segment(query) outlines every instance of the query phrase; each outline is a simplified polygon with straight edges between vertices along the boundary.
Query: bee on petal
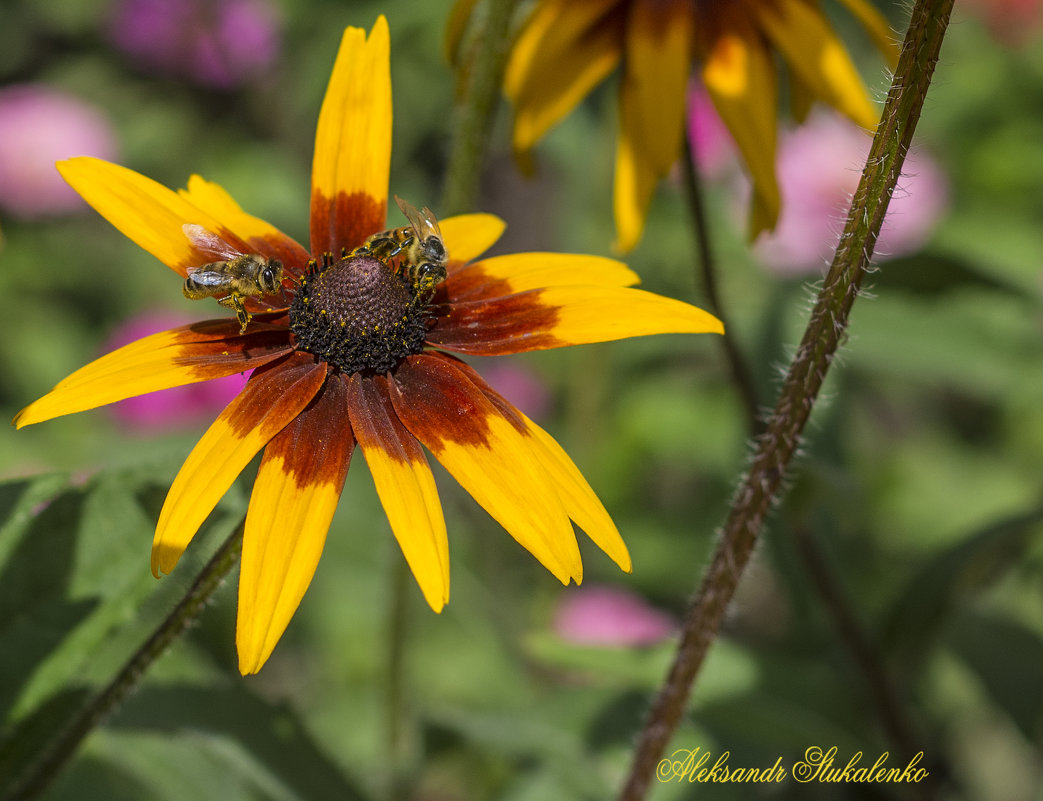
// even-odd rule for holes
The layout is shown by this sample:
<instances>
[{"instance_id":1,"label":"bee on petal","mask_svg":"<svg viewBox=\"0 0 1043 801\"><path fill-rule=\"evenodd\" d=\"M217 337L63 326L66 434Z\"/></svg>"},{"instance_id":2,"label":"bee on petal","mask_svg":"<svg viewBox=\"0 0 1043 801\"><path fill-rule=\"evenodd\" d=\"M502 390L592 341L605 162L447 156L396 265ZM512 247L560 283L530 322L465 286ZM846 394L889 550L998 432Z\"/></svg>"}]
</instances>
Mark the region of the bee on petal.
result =
<instances>
[{"instance_id":1,"label":"bee on petal","mask_svg":"<svg viewBox=\"0 0 1043 801\"><path fill-rule=\"evenodd\" d=\"M351 256L370 255L390 266L395 273L404 277L419 295L430 295L438 284L445 280L447 273L448 256L436 218L432 211L426 207L419 211L405 200L395 196L395 201L411 225L372 234L360 247L351 252Z\"/></svg>"},{"instance_id":2,"label":"bee on petal","mask_svg":"<svg viewBox=\"0 0 1043 801\"><path fill-rule=\"evenodd\" d=\"M284 274L282 262L256 254L243 253L220 237L197 224L183 224L182 229L195 249L207 255L221 259L188 270L188 275L183 285L183 293L188 299L216 298L219 304L235 311L243 334L252 317L243 304L244 298L274 295L281 291Z\"/></svg>"}]
</instances>

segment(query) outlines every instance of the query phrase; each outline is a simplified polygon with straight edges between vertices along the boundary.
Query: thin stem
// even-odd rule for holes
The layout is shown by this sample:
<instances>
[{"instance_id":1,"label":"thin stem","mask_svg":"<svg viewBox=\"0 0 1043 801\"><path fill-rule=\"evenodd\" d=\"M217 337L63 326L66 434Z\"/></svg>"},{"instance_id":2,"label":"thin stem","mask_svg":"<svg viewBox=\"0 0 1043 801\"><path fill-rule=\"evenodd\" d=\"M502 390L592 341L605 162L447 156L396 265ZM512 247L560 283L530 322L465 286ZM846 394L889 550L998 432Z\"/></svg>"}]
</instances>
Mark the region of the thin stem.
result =
<instances>
[{"instance_id":1,"label":"thin stem","mask_svg":"<svg viewBox=\"0 0 1043 801\"><path fill-rule=\"evenodd\" d=\"M448 164L443 203L445 216L472 211L477 197L479 182L488 147L489 136L498 106L502 79L509 51L511 24L517 0L488 0L485 5L482 29L476 33L473 58L468 64L461 66L462 100L457 110L452 147Z\"/></svg>"},{"instance_id":2,"label":"thin stem","mask_svg":"<svg viewBox=\"0 0 1043 801\"><path fill-rule=\"evenodd\" d=\"M889 200L896 184L930 84L954 0L917 0L885 106L838 248L764 434L760 436L750 468L742 480L723 527L717 549L686 614L675 659L640 734L630 772L621 792L620 801L642 801L655 775L671 780L671 763L662 757L685 709L694 682L756 544L768 510L781 494L781 485L836 350L847 329L850 311L866 274Z\"/></svg>"},{"instance_id":3,"label":"thin stem","mask_svg":"<svg viewBox=\"0 0 1043 801\"><path fill-rule=\"evenodd\" d=\"M881 654L855 614L851 603L830 566L814 533L807 526L797 525L794 532L794 538L807 572L824 603L825 608L863 677L885 733L898 748L903 759L909 760L922 750L913 726L906 716L898 694L884 664ZM926 800L934 797L936 787L947 772L936 763L930 768L928 780L917 785L921 798Z\"/></svg>"},{"instance_id":4,"label":"thin stem","mask_svg":"<svg viewBox=\"0 0 1043 801\"><path fill-rule=\"evenodd\" d=\"M94 728L101 724L140 681L148 669L195 620L237 561L240 554L245 518L207 563L182 599L145 642L130 658L112 680L86 703L69 723L55 737L4 794L3 801L28 801L39 796L74 754L82 741Z\"/></svg>"},{"instance_id":5,"label":"thin stem","mask_svg":"<svg viewBox=\"0 0 1043 801\"><path fill-rule=\"evenodd\" d=\"M707 220L700 176L695 161L689 138L684 136L683 168L684 180L698 256L697 272L701 279L711 311L724 324L725 334L719 338L737 390L744 408L750 435L757 435L763 428L755 387L748 364L738 346L729 320L719 293L710 230Z\"/></svg>"},{"instance_id":6,"label":"thin stem","mask_svg":"<svg viewBox=\"0 0 1043 801\"><path fill-rule=\"evenodd\" d=\"M406 645L409 628L409 594L411 575L405 560L396 552L393 559L391 590L389 609L386 700L386 716L390 773L387 794L389 801L397 801L408 797L408 763L410 740L405 703L405 663Z\"/></svg>"}]
</instances>

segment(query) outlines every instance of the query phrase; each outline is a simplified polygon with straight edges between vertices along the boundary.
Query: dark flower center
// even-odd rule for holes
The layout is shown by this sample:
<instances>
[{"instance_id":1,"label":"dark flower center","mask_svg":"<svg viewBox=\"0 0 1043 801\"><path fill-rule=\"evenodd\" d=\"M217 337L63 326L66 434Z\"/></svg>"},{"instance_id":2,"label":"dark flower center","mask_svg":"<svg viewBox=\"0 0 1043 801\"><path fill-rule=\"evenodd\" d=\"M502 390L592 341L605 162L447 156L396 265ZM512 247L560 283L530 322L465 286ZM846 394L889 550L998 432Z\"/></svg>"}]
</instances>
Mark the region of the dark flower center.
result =
<instances>
[{"instance_id":1,"label":"dark flower center","mask_svg":"<svg viewBox=\"0 0 1043 801\"><path fill-rule=\"evenodd\" d=\"M347 373L366 372L387 373L406 357L422 350L427 329L429 296L418 293L405 278L399 275L381 260L365 255L344 257L331 264L328 257L325 262L328 266L305 275L290 308L290 329L295 334L298 348L313 353Z\"/></svg>"}]
</instances>

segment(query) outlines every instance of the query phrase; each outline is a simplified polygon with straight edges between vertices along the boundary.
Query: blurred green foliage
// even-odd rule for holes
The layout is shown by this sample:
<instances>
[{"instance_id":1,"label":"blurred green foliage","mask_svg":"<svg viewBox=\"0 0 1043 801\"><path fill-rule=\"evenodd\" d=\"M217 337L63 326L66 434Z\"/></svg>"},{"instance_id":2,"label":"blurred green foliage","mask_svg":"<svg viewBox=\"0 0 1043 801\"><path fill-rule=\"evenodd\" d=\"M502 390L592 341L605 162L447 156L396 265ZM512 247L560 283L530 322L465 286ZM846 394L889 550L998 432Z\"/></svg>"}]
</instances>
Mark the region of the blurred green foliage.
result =
<instances>
[{"instance_id":1,"label":"blurred green foliage","mask_svg":"<svg viewBox=\"0 0 1043 801\"><path fill-rule=\"evenodd\" d=\"M731 752L732 766L792 765L814 744L845 754L899 752L857 656L815 581L800 543L812 542L894 688L902 716L946 798L1030 799L1043 784L1043 224L1043 46L1003 47L974 18L957 14L917 135L951 180L950 210L922 252L884 263L854 312L851 335L814 418L791 483L699 683L675 747ZM81 752L45 797L52 799L338 799L387 797L399 785L414 799L603 799L616 792L647 703L671 658L671 642L640 650L576 646L553 635L550 620L564 591L445 475L438 473L452 549L452 603L437 617L407 583L403 700L389 703L390 620L402 563L361 459L355 460L315 581L272 660L258 677L240 679L234 664L234 581ZM282 55L266 74L231 92L144 72L105 40L106 3L11 0L0 7L0 83L43 82L69 90L103 109L118 133L121 163L175 188L196 172L223 185L247 209L305 240L312 135L341 28L389 16L395 117L391 191L437 208L451 127L454 82L440 42L449 3L305 1L281 6ZM0 785L136 647L180 595L243 507L251 470L214 515L174 574L156 583L147 571L151 531L167 485L204 426L143 436L127 432L104 408L0 437ZM606 344L515 360L547 383L555 403L545 426L567 447L613 515L634 556L634 574L621 576L596 549L584 547L587 581L623 585L679 616L698 579L748 452L745 424L715 340L675 336ZM105 339L126 317L151 309L210 316L219 310L182 299L178 279L89 210L45 223L0 219L5 307L0 353L0 406L8 417L100 352ZM500 249L609 253L615 96L601 89L538 147L536 179L520 179L510 159L505 113L496 131L481 205L510 224ZM755 263L724 186L709 186L712 226L731 323L769 407L779 372L803 327L808 304L805 281L775 277ZM628 259L648 289L701 304L682 192L667 180L656 197L644 242ZM917 789L789 782L762 791L770 798L910 798ZM750 788L663 783L651 798L748 798ZM836 21L878 94L886 87L883 71L848 19ZM896 29L904 24L903 2L887 9Z\"/></svg>"}]
</instances>

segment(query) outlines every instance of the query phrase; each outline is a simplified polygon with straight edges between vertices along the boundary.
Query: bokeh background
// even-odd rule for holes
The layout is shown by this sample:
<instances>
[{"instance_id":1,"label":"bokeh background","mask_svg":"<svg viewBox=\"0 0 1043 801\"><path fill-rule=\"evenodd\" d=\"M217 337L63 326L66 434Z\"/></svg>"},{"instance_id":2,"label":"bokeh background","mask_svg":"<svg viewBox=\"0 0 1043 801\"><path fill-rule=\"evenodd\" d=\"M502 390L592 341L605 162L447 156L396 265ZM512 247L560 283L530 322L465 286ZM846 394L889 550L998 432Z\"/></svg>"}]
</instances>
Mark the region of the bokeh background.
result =
<instances>
[{"instance_id":1,"label":"bokeh background","mask_svg":"<svg viewBox=\"0 0 1043 801\"><path fill-rule=\"evenodd\" d=\"M755 789L764 798L1042 798L1043 757L1043 17L1038 0L968 0L958 5L870 284L808 431L803 453L699 682L674 747L730 752L731 766L792 765L813 745L904 765L903 748L922 750L934 787L783 784ZM242 680L234 666L234 580L81 751L47 799L608 799L617 789L646 706L672 655L674 626L699 578L749 451L745 419L715 338L666 336L476 363L493 384L561 440L612 513L634 556L634 574L624 575L586 544L584 588L561 588L443 472L437 474L450 532L453 600L441 615L432 614L405 570L361 458L355 460L315 580L288 632L260 676ZM342 28L390 19L395 120L391 191L438 212L456 99L441 41L450 3L241 0L6 0L0 7L0 331L0 407L6 420L73 370L123 341L225 310L181 297L180 280L64 189L52 162L79 153L108 157L176 189L196 172L225 186L244 207L305 242L312 135ZM138 644L170 608L245 508L254 467L220 505L174 574L156 583L147 570L152 530L167 487L191 446L237 388L233 379L0 433L0 786ZM800 333L868 146L868 136L823 110L779 140L785 216L775 236L751 246L744 236L744 182L726 136L693 84L691 132L705 186L724 302L766 408ZM616 114L611 80L537 147L535 176L523 179L510 156L506 109L499 117L478 205L509 223L498 252L547 249L611 255L611 188ZM627 259L648 289L705 306L681 181L674 175L657 192L644 241ZM824 3L878 99L887 91L885 68L850 16ZM750 798L751 788L662 783L650 798ZM878 3L898 30L905 29L906 3Z\"/></svg>"}]
</instances>

